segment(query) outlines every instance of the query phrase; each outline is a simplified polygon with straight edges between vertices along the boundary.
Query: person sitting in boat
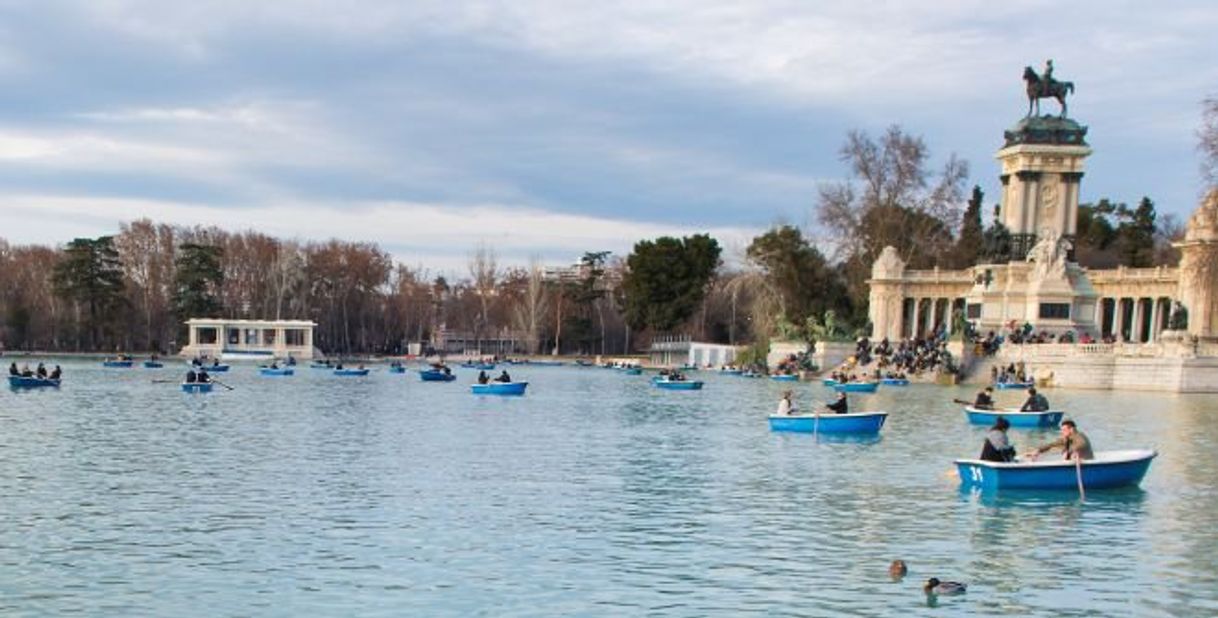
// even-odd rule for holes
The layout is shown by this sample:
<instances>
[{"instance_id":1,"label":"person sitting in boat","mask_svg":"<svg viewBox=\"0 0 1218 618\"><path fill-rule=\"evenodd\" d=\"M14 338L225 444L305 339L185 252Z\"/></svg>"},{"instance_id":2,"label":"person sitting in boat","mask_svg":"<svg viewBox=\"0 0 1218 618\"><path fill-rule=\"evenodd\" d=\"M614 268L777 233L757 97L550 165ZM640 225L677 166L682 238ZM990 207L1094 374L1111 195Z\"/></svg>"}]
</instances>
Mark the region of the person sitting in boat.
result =
<instances>
[{"instance_id":1,"label":"person sitting in boat","mask_svg":"<svg viewBox=\"0 0 1218 618\"><path fill-rule=\"evenodd\" d=\"M1078 430L1075 422L1071 420L1064 420L1060 426L1061 437L1053 442L1046 444L1026 453L1025 457L1032 460L1036 460L1040 454L1056 448L1062 449L1065 460L1077 459L1088 460L1094 459L1094 453L1088 437L1082 432Z\"/></svg>"},{"instance_id":2,"label":"person sitting in boat","mask_svg":"<svg viewBox=\"0 0 1218 618\"><path fill-rule=\"evenodd\" d=\"M200 383L207 383L211 381L210 377L205 368L200 368L197 375L197 381Z\"/></svg>"},{"instance_id":3,"label":"person sitting in boat","mask_svg":"<svg viewBox=\"0 0 1218 618\"><path fill-rule=\"evenodd\" d=\"M334 366L335 371L336 370L342 370L343 368L341 361L338 361Z\"/></svg>"},{"instance_id":4,"label":"person sitting in boat","mask_svg":"<svg viewBox=\"0 0 1218 618\"><path fill-rule=\"evenodd\" d=\"M979 391L973 403L973 407L980 410L992 410L994 406L993 395L993 387L987 386L981 391Z\"/></svg>"},{"instance_id":5,"label":"person sitting in boat","mask_svg":"<svg viewBox=\"0 0 1218 618\"><path fill-rule=\"evenodd\" d=\"M1050 410L1049 403L1045 397L1037 392L1035 387L1028 388L1028 398L1019 410L1023 412L1041 412Z\"/></svg>"},{"instance_id":6,"label":"person sitting in boat","mask_svg":"<svg viewBox=\"0 0 1218 618\"><path fill-rule=\"evenodd\" d=\"M10 376L20 376L20 371L19 371L15 362L12 362L10 365L9 372Z\"/></svg>"},{"instance_id":7,"label":"person sitting in boat","mask_svg":"<svg viewBox=\"0 0 1218 618\"><path fill-rule=\"evenodd\" d=\"M51 372L49 378L52 380L59 380L62 374L61 366L57 365Z\"/></svg>"},{"instance_id":8,"label":"person sitting in boat","mask_svg":"<svg viewBox=\"0 0 1218 618\"><path fill-rule=\"evenodd\" d=\"M836 414L844 414L848 413L848 404L847 397L845 392L839 392L837 400L825 406Z\"/></svg>"},{"instance_id":9,"label":"person sitting in boat","mask_svg":"<svg viewBox=\"0 0 1218 618\"><path fill-rule=\"evenodd\" d=\"M35 373L37 377L45 379L47 376L47 370L43 362L39 362L36 369Z\"/></svg>"},{"instance_id":10,"label":"person sitting in boat","mask_svg":"<svg viewBox=\"0 0 1218 618\"><path fill-rule=\"evenodd\" d=\"M291 356L288 356L286 364L289 366L295 366L297 363L295 358Z\"/></svg>"},{"instance_id":11,"label":"person sitting in boat","mask_svg":"<svg viewBox=\"0 0 1218 618\"><path fill-rule=\"evenodd\" d=\"M185 377L185 383L197 383L197 375L194 369L192 368L187 370L188 371Z\"/></svg>"},{"instance_id":12,"label":"person sitting in boat","mask_svg":"<svg viewBox=\"0 0 1218 618\"><path fill-rule=\"evenodd\" d=\"M487 384L490 380L488 374L484 371L480 371L479 376L478 374L477 380L478 384Z\"/></svg>"},{"instance_id":13,"label":"person sitting in boat","mask_svg":"<svg viewBox=\"0 0 1218 618\"><path fill-rule=\"evenodd\" d=\"M277 362L273 359L271 363L268 367L270 369L275 370L279 369Z\"/></svg>"},{"instance_id":14,"label":"person sitting in boat","mask_svg":"<svg viewBox=\"0 0 1218 618\"><path fill-rule=\"evenodd\" d=\"M1014 461L1016 453L1014 447L1010 444L1007 432L1010 426L1009 421L1000 415L987 433L980 457L981 461L1008 462Z\"/></svg>"},{"instance_id":15,"label":"person sitting in boat","mask_svg":"<svg viewBox=\"0 0 1218 618\"><path fill-rule=\"evenodd\" d=\"M503 370L499 377L495 379L498 382L505 383L509 383L512 381L511 378L506 370Z\"/></svg>"},{"instance_id":16,"label":"person sitting in boat","mask_svg":"<svg viewBox=\"0 0 1218 618\"><path fill-rule=\"evenodd\" d=\"M791 398L792 394L792 390L784 390L782 395L775 415L784 416L794 415L798 413L797 409Z\"/></svg>"},{"instance_id":17,"label":"person sitting in boat","mask_svg":"<svg viewBox=\"0 0 1218 618\"><path fill-rule=\"evenodd\" d=\"M220 365L218 358L217 359L213 359L212 367L219 367Z\"/></svg>"},{"instance_id":18,"label":"person sitting in boat","mask_svg":"<svg viewBox=\"0 0 1218 618\"><path fill-rule=\"evenodd\" d=\"M200 359L196 357L191 360L191 365L196 367L201 365L202 364Z\"/></svg>"},{"instance_id":19,"label":"person sitting in boat","mask_svg":"<svg viewBox=\"0 0 1218 618\"><path fill-rule=\"evenodd\" d=\"M21 375L23 377L34 377L34 372L29 368L28 363L23 365Z\"/></svg>"}]
</instances>

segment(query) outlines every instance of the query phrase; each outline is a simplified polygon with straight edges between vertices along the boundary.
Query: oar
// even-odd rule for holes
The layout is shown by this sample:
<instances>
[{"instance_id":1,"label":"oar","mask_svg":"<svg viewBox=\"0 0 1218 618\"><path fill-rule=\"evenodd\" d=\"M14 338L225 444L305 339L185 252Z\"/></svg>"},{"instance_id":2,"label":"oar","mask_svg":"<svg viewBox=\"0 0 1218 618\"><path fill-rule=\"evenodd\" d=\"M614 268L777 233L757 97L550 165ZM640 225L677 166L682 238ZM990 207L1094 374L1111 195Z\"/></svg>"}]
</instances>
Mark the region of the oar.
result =
<instances>
[{"instance_id":1,"label":"oar","mask_svg":"<svg viewBox=\"0 0 1218 618\"><path fill-rule=\"evenodd\" d=\"M151 383L155 384L172 383L177 383L179 380L156 379L151 379Z\"/></svg>"},{"instance_id":2,"label":"oar","mask_svg":"<svg viewBox=\"0 0 1218 618\"><path fill-rule=\"evenodd\" d=\"M973 406L974 402L969 401L956 398L953 398L952 402L959 404L961 404L967 406Z\"/></svg>"},{"instance_id":3,"label":"oar","mask_svg":"<svg viewBox=\"0 0 1218 618\"><path fill-rule=\"evenodd\" d=\"M1085 490L1082 476L1081 465L1081 458L1078 453L1074 454L1077 481L1080 497L1080 501L1085 501Z\"/></svg>"},{"instance_id":4,"label":"oar","mask_svg":"<svg viewBox=\"0 0 1218 618\"><path fill-rule=\"evenodd\" d=\"M214 379L211 379L210 382L216 384L217 384L225 388L230 391L235 390L234 388L226 384Z\"/></svg>"}]
</instances>

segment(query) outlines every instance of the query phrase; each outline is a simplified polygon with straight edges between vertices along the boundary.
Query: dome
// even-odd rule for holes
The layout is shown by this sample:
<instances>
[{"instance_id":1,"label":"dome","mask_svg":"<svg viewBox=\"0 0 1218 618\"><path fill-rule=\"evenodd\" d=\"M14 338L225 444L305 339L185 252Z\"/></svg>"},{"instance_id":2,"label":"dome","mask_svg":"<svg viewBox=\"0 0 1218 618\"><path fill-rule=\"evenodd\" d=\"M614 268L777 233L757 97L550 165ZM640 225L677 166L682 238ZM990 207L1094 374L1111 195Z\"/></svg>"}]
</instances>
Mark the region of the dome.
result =
<instances>
[{"instance_id":1,"label":"dome","mask_svg":"<svg viewBox=\"0 0 1218 618\"><path fill-rule=\"evenodd\" d=\"M1203 199L1201 204L1194 212L1188 222L1185 237L1185 242L1204 241L1213 242L1218 240L1218 189L1213 189Z\"/></svg>"}]
</instances>

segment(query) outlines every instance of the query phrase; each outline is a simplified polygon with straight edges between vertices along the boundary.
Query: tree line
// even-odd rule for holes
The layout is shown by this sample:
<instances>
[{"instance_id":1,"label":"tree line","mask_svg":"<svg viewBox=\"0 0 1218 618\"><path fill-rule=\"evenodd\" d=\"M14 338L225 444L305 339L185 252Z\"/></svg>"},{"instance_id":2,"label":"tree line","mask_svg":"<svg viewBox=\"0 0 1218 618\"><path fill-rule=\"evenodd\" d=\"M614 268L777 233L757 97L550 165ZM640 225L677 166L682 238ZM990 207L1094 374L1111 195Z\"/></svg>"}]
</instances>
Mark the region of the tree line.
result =
<instances>
[{"instance_id":1,"label":"tree line","mask_svg":"<svg viewBox=\"0 0 1218 618\"><path fill-rule=\"evenodd\" d=\"M827 237L817 240L792 225L776 225L754 239L740 257L725 268L720 243L706 234L640 240L627 257L591 250L568 269L546 269L536 258L526 267L501 268L491 247L479 247L469 256L468 276L449 278L422 267L400 264L373 242L281 240L255 231L233 232L211 227L184 227L142 220L127 223L113 236L75 239L61 247L13 246L0 238L0 344L9 349L100 351L137 350L172 352L185 343L184 320L191 317L314 320L316 344L328 353L404 353L408 342L433 342L441 330L480 340L515 340L521 353L620 354L642 349L655 334L684 333L701 340L735 344L765 342L772 337L812 340L853 336L867 331L867 277L882 248L893 245L910 268L957 268L1012 259L1010 234L1000 222L996 205L991 223L983 222L984 196L979 186L965 195L968 164L952 155L933 171L926 142L894 125L876 139L861 131L850 132L839 152L851 176L819 187L815 215ZM1075 255L1087 267L1168 265L1178 259L1169 243L1183 231L1174 217L1159 217L1150 197L1133 207L1107 199L1080 206ZM1218 103L1208 101L1201 143L1209 178L1218 167Z\"/></svg>"}]
</instances>

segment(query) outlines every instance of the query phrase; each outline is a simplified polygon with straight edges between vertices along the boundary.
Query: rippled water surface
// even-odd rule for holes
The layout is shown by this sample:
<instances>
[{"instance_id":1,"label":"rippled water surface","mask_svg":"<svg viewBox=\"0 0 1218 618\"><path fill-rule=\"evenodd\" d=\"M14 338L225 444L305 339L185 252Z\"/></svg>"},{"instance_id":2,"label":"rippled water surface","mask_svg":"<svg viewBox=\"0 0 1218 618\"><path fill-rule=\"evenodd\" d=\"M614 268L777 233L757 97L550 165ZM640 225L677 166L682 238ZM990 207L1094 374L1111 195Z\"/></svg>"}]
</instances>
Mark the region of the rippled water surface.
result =
<instances>
[{"instance_id":1,"label":"rippled water surface","mask_svg":"<svg viewBox=\"0 0 1218 618\"><path fill-rule=\"evenodd\" d=\"M855 407L891 411L881 439L865 441L770 433L765 419L785 384L709 374L702 392L665 392L650 387L646 377L571 367L512 367L513 376L532 382L526 397L477 397L468 393L469 371L454 383L426 383L379 369L367 378L340 378L302 367L293 378L264 378L245 366L219 377L235 390L188 396L166 381L180 377L178 370L115 370L66 362L67 380L59 391L0 391L0 615L181 616L555 616L860 615L1218 616L1218 441L1214 429L1218 397L1049 390L1051 403L1068 410L1100 449L1155 446L1160 452L1140 490L1089 493L1086 504L1070 493L982 496L959 491L950 460L979 453L984 429L969 426L951 398L972 396L968 390L918 385L851 397ZM970 592L929 604L919 585L928 576L966 581ZM830 396L820 385L798 384L796 398L803 407ZM1053 438L1054 432L1012 430L1019 448ZM887 565L895 557L908 561L911 575L902 583L888 580Z\"/></svg>"}]
</instances>

